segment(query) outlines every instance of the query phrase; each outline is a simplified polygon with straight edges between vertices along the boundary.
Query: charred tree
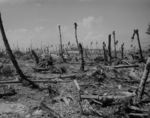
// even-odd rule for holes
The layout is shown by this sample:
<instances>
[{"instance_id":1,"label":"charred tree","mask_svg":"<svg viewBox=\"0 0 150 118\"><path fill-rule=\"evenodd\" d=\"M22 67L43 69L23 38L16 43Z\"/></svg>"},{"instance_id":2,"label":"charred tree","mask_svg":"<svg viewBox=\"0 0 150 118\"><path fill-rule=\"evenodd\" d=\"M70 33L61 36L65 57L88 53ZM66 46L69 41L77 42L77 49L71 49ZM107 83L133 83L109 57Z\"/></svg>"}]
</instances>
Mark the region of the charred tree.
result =
<instances>
[{"instance_id":1,"label":"charred tree","mask_svg":"<svg viewBox=\"0 0 150 118\"><path fill-rule=\"evenodd\" d=\"M32 87L37 88L39 87L30 80L28 79L27 78L23 73L21 69L19 67L14 55L13 54L9 44L6 36L5 33L2 21L1 17L1 13L0 15L0 28L1 32L5 47L6 47L6 51L15 68L17 73L18 73L21 79L20 80L23 86L27 86L32 85Z\"/></svg>"},{"instance_id":2,"label":"charred tree","mask_svg":"<svg viewBox=\"0 0 150 118\"><path fill-rule=\"evenodd\" d=\"M108 50L109 60L110 62L112 57L111 54L111 35L109 35L108 39L109 37L108 42Z\"/></svg>"},{"instance_id":3,"label":"charred tree","mask_svg":"<svg viewBox=\"0 0 150 118\"><path fill-rule=\"evenodd\" d=\"M147 63L146 63L144 71L141 79L139 87L137 93L137 100L138 104L142 99L142 95L143 96L146 83L146 81L147 81L150 70L150 57L148 57Z\"/></svg>"},{"instance_id":4,"label":"charred tree","mask_svg":"<svg viewBox=\"0 0 150 118\"><path fill-rule=\"evenodd\" d=\"M133 42L134 38L134 37L136 33L137 37L139 48L141 58L142 59L140 60L144 62L144 58L143 57L141 45L139 35L138 29L134 30L134 32L132 37L131 37Z\"/></svg>"},{"instance_id":5,"label":"charred tree","mask_svg":"<svg viewBox=\"0 0 150 118\"><path fill-rule=\"evenodd\" d=\"M103 43L103 49L105 62L107 62L107 58L106 49L106 45L104 41Z\"/></svg>"},{"instance_id":6,"label":"charred tree","mask_svg":"<svg viewBox=\"0 0 150 118\"><path fill-rule=\"evenodd\" d=\"M78 48L79 45L77 35L77 25L78 27L77 23L74 23L75 29L75 36L78 49L79 47Z\"/></svg>"},{"instance_id":7,"label":"charred tree","mask_svg":"<svg viewBox=\"0 0 150 118\"><path fill-rule=\"evenodd\" d=\"M121 57L123 60L124 56L124 42L121 46Z\"/></svg>"},{"instance_id":8,"label":"charred tree","mask_svg":"<svg viewBox=\"0 0 150 118\"><path fill-rule=\"evenodd\" d=\"M84 71L84 61L83 52L83 48L80 42L79 44L79 50L81 57L81 65L80 70L83 71Z\"/></svg>"},{"instance_id":9,"label":"charred tree","mask_svg":"<svg viewBox=\"0 0 150 118\"><path fill-rule=\"evenodd\" d=\"M116 52L116 44L115 35L115 31L113 31L114 44L114 57L116 58L117 57Z\"/></svg>"},{"instance_id":10,"label":"charred tree","mask_svg":"<svg viewBox=\"0 0 150 118\"><path fill-rule=\"evenodd\" d=\"M32 50L32 53L35 59L37 65L39 63L39 59L36 53Z\"/></svg>"},{"instance_id":11,"label":"charred tree","mask_svg":"<svg viewBox=\"0 0 150 118\"><path fill-rule=\"evenodd\" d=\"M63 47L62 42L61 29L59 24L58 29L59 27L60 40L60 55L64 62L65 62L65 60L63 54Z\"/></svg>"}]
</instances>

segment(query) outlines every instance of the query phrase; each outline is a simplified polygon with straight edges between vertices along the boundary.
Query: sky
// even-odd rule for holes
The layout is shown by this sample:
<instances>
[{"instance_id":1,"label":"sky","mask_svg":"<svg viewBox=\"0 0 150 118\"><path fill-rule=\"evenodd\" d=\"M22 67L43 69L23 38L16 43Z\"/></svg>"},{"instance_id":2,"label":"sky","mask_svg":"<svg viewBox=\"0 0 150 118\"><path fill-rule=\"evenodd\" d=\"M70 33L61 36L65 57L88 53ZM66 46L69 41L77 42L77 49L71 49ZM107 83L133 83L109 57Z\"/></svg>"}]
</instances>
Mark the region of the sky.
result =
<instances>
[{"instance_id":1,"label":"sky","mask_svg":"<svg viewBox=\"0 0 150 118\"><path fill-rule=\"evenodd\" d=\"M77 30L77 34L79 42L83 43L84 46L89 46L89 48L102 48L102 42L108 43L108 35L115 31L116 35L116 40L118 40L118 49L124 41L125 45L123 46L127 49L130 49L132 44L138 48L137 37L131 43L131 38L133 34L133 29L138 29L141 43L143 49L150 44L150 36L145 33L147 29L150 22L150 0L0 0L0 10L5 31L9 42L11 47L12 48L17 47L17 42L20 48L25 48L30 47L31 43L33 47L41 47L41 45L44 47L53 45L54 47L58 45L60 40L59 35L58 25L62 26L61 27L62 40L63 44L67 44L69 42L76 44L75 35L74 23L76 22L78 25ZM0 36L0 47L4 47L3 42L1 35ZM113 36L112 38L112 50L113 48ZM92 41L94 44L90 45ZM98 43L96 47L96 42Z\"/></svg>"}]
</instances>

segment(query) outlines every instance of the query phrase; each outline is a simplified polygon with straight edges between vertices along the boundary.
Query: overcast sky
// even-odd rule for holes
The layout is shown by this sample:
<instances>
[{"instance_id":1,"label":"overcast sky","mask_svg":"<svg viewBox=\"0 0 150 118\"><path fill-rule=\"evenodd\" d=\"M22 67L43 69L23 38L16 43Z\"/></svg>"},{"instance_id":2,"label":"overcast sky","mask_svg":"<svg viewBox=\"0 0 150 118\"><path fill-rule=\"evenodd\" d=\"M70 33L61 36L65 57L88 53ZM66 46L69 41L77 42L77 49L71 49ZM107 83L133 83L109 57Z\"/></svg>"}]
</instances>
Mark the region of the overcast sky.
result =
<instances>
[{"instance_id":1,"label":"overcast sky","mask_svg":"<svg viewBox=\"0 0 150 118\"><path fill-rule=\"evenodd\" d=\"M40 47L42 41L42 45L45 46L55 45L59 43L59 38L58 25L61 25L63 43L67 43L69 40L71 43L75 43L74 24L76 21L78 25L78 38L79 42L83 42L85 46L93 42L93 49L95 46L96 42L98 42L98 47L102 48L102 41L108 42L108 35L113 33L112 32L114 29L116 33L116 38L119 42L119 47L124 41L125 45L125 48L129 48L131 44L131 38L134 29L139 29L139 33L140 37L143 47L150 44L150 36L145 33L148 27L150 20L150 0L0 0L0 9L2 16L3 23L6 33L8 39L11 46L16 45L18 40L19 47L29 47L32 41L34 46ZM0 36L0 44L2 47L3 43L2 38ZM134 42L133 40L134 45L138 45L137 44L136 36Z\"/></svg>"}]
</instances>

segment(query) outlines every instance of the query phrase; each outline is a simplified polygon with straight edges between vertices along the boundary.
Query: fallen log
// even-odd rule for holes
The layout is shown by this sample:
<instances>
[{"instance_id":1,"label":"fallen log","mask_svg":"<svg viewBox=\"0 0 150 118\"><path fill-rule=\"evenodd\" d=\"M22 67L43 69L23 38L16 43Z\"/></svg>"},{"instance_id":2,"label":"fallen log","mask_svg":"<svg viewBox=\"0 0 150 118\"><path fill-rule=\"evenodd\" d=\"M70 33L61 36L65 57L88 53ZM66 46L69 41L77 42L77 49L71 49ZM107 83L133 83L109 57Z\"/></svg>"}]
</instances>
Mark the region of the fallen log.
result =
<instances>
[{"instance_id":1,"label":"fallen log","mask_svg":"<svg viewBox=\"0 0 150 118\"><path fill-rule=\"evenodd\" d=\"M148 114L138 113L131 113L128 115L132 118L148 118Z\"/></svg>"},{"instance_id":2,"label":"fallen log","mask_svg":"<svg viewBox=\"0 0 150 118\"><path fill-rule=\"evenodd\" d=\"M134 94L127 94L124 96L108 96L104 95L106 96L92 95L81 95L81 99L95 99L101 102L103 105L116 104L120 103L126 99L132 98L132 97L136 95Z\"/></svg>"},{"instance_id":3,"label":"fallen log","mask_svg":"<svg viewBox=\"0 0 150 118\"><path fill-rule=\"evenodd\" d=\"M128 65L132 65L132 64L125 60L122 60L122 62L127 64Z\"/></svg>"},{"instance_id":4,"label":"fallen log","mask_svg":"<svg viewBox=\"0 0 150 118\"><path fill-rule=\"evenodd\" d=\"M71 81L59 81L45 80L31 80L35 83L49 83L47 82L52 83L62 83L73 82ZM2 85L13 84L21 84L21 82L19 81L0 81L1 86Z\"/></svg>"},{"instance_id":5,"label":"fallen log","mask_svg":"<svg viewBox=\"0 0 150 118\"><path fill-rule=\"evenodd\" d=\"M39 72L42 71L49 71L51 69L49 68L38 68L32 67L34 70Z\"/></svg>"},{"instance_id":6,"label":"fallen log","mask_svg":"<svg viewBox=\"0 0 150 118\"><path fill-rule=\"evenodd\" d=\"M112 100L119 99L123 99L127 97L132 97L136 94L124 94L127 96L106 96L92 95L81 95L81 98L84 99L96 99L100 101L107 100Z\"/></svg>"},{"instance_id":7,"label":"fallen log","mask_svg":"<svg viewBox=\"0 0 150 118\"><path fill-rule=\"evenodd\" d=\"M139 65L118 65L116 66L107 66L105 67L118 69L121 68L128 68L139 67Z\"/></svg>"},{"instance_id":8,"label":"fallen log","mask_svg":"<svg viewBox=\"0 0 150 118\"><path fill-rule=\"evenodd\" d=\"M148 77L150 70L150 57L149 57L145 66L145 68L142 76L138 90L137 97L137 102L140 102L144 93L145 87Z\"/></svg>"}]
</instances>

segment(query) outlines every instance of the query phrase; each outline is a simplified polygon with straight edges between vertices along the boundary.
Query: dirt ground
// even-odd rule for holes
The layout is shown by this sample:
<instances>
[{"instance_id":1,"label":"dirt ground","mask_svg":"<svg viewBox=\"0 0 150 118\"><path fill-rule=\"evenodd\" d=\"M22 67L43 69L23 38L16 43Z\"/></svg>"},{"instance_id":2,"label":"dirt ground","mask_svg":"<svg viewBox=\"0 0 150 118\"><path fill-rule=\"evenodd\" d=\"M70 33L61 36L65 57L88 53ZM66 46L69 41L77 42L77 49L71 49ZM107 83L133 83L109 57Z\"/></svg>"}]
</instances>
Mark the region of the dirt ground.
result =
<instances>
[{"instance_id":1,"label":"dirt ground","mask_svg":"<svg viewBox=\"0 0 150 118\"><path fill-rule=\"evenodd\" d=\"M80 67L80 62L76 62L72 63L71 62L65 63L59 63L55 64L55 68L65 68L66 72L62 73L57 72L55 73L50 71L36 72L33 68L35 64L34 60L25 60L27 61L18 60L19 65L22 70L29 79L34 80L37 85L39 85L40 89L35 89L28 87L23 87L20 83L6 84L1 84L0 89L0 118L101 118L128 118L137 117L137 113L139 118L148 118L150 113L150 104L149 95L144 95L144 102L138 106L133 106L131 101L133 100L133 96L129 97L126 100L126 95L130 93L136 96L135 93L136 89L139 85L140 79L144 70L144 64L139 64L138 63L139 67L129 68L125 68L117 69L111 68L105 65L101 62L88 62L85 66L85 72L79 71ZM1 81L10 81L17 80L18 76L15 73L14 68L11 62L8 63L4 65L4 71L8 71L4 74L6 75L1 75ZM116 99L113 101L107 100L107 96L120 96L124 99ZM96 100L94 97L89 98L85 98L81 95L94 96L99 96ZM146 87L146 93L149 93L149 78ZM80 91L78 89L77 85L79 83ZM102 95L106 100L100 98ZM11 72L9 76L7 72Z\"/></svg>"}]
</instances>

